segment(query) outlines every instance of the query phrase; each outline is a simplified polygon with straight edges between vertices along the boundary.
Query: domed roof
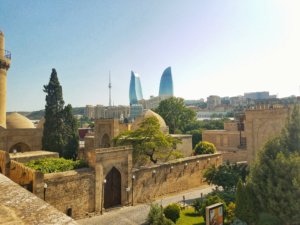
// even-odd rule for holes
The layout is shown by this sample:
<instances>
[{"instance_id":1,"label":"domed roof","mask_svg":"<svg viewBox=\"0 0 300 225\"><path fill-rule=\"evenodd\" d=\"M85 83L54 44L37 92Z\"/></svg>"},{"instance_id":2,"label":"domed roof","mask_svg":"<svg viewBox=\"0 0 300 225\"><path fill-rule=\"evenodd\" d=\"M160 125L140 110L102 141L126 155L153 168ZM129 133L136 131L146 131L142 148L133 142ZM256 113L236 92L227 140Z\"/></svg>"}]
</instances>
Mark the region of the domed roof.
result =
<instances>
[{"instance_id":1,"label":"domed roof","mask_svg":"<svg viewBox=\"0 0 300 225\"><path fill-rule=\"evenodd\" d=\"M7 129L14 129L31 128L35 128L34 125L29 119L24 116L20 114L15 112L16 113L12 113L7 116L6 123Z\"/></svg>"},{"instance_id":2,"label":"domed roof","mask_svg":"<svg viewBox=\"0 0 300 225\"><path fill-rule=\"evenodd\" d=\"M43 116L39 121L36 127L36 128L43 129L44 127L45 119Z\"/></svg>"},{"instance_id":3,"label":"domed roof","mask_svg":"<svg viewBox=\"0 0 300 225\"><path fill-rule=\"evenodd\" d=\"M140 125L141 122L146 118L152 117L156 117L158 119L160 126L161 130L164 131L168 129L168 128L163 118L158 114L149 109L143 112L141 116L137 117L135 121L132 124L132 128L131 126L132 130L133 130L137 129Z\"/></svg>"}]
</instances>

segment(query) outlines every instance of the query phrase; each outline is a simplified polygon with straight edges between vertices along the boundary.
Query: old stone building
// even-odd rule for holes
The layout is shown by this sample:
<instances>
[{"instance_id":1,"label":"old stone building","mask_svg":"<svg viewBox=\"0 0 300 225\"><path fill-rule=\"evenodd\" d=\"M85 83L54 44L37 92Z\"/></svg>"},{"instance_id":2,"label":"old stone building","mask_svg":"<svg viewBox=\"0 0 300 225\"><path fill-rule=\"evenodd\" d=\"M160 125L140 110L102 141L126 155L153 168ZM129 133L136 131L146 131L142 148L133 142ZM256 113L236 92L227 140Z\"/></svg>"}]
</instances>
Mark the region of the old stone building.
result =
<instances>
[{"instance_id":1,"label":"old stone building","mask_svg":"<svg viewBox=\"0 0 300 225\"><path fill-rule=\"evenodd\" d=\"M227 122L224 123L224 130L207 130L202 132L203 140L211 142L216 146L217 150L223 153L223 160L228 160L232 162L243 161L251 162L255 159L256 155L266 142L271 138L279 134L283 127L291 110L291 106L286 106L278 105L274 106L266 105L260 105L253 109L246 110L244 115L239 120Z\"/></svg>"},{"instance_id":2,"label":"old stone building","mask_svg":"<svg viewBox=\"0 0 300 225\"><path fill-rule=\"evenodd\" d=\"M7 116L6 115L6 82L7 72L10 66L11 56L10 52L5 50L4 33L0 31L0 149L10 152L15 151L22 152L36 150L42 149L41 148L42 129L34 127L33 123L25 117L17 113L13 113Z\"/></svg>"}]
</instances>

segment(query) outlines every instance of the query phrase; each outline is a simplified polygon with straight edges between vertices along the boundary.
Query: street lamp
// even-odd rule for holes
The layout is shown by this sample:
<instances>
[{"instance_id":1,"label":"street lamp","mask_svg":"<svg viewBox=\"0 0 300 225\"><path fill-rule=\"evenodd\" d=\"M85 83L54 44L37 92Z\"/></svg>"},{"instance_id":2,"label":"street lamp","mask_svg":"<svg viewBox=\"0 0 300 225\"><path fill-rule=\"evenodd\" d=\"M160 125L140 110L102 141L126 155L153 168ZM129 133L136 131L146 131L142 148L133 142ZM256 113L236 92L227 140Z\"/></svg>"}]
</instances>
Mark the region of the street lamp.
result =
<instances>
[{"instance_id":1,"label":"street lamp","mask_svg":"<svg viewBox=\"0 0 300 225\"><path fill-rule=\"evenodd\" d=\"M131 187L127 187L126 190L127 196L127 200L128 204L127 202L128 206L129 206L129 193L131 189L129 188Z\"/></svg>"},{"instance_id":2,"label":"street lamp","mask_svg":"<svg viewBox=\"0 0 300 225\"><path fill-rule=\"evenodd\" d=\"M132 206L134 205L134 201L133 203L134 199L133 197L135 196L133 196L134 192L134 181L136 177L134 176L136 175L132 175L132 188L131 189L132 193L132 197L131 195L132 199Z\"/></svg>"},{"instance_id":3,"label":"street lamp","mask_svg":"<svg viewBox=\"0 0 300 225\"><path fill-rule=\"evenodd\" d=\"M48 187L47 183L44 183L44 202L46 199L46 191Z\"/></svg>"},{"instance_id":4,"label":"street lamp","mask_svg":"<svg viewBox=\"0 0 300 225\"><path fill-rule=\"evenodd\" d=\"M106 179L103 180L102 189L101 204L101 209L100 214L102 215L103 214L103 210L104 196L104 188L107 181Z\"/></svg>"}]
</instances>

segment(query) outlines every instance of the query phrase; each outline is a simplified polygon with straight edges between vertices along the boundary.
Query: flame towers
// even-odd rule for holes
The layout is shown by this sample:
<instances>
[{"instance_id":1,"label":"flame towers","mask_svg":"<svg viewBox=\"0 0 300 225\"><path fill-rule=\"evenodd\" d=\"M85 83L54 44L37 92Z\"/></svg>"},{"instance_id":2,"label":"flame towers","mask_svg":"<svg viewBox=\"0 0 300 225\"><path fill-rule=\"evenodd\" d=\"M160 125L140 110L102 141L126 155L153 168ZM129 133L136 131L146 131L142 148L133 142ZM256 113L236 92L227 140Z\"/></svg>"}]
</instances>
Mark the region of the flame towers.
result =
<instances>
[{"instance_id":1,"label":"flame towers","mask_svg":"<svg viewBox=\"0 0 300 225\"><path fill-rule=\"evenodd\" d=\"M172 76L171 67L169 67L165 69L163 73L160 81L159 96L173 96L173 83Z\"/></svg>"},{"instance_id":2,"label":"flame towers","mask_svg":"<svg viewBox=\"0 0 300 225\"><path fill-rule=\"evenodd\" d=\"M138 74L132 71L131 70L131 75L130 84L129 93L130 105L137 104L138 104L138 101L143 99L143 97L141 85L140 78Z\"/></svg>"}]
</instances>

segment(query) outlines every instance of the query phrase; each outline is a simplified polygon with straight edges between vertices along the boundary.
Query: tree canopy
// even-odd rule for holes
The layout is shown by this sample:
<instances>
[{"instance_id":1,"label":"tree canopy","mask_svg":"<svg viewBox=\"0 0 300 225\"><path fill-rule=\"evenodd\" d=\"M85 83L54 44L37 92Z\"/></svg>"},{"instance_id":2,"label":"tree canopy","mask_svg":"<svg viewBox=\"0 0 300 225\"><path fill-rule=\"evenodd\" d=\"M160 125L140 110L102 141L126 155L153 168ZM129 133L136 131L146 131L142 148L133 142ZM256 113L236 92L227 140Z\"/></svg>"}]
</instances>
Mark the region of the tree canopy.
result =
<instances>
[{"instance_id":1,"label":"tree canopy","mask_svg":"<svg viewBox=\"0 0 300 225\"><path fill-rule=\"evenodd\" d=\"M43 130L42 145L44 150L52 151L56 151L62 156L66 158L71 158L75 159L79 145L78 129L77 122L72 113L72 106L68 105L64 108L64 103L62 91L62 87L59 82L55 68L52 71L48 85L44 85L44 91L46 94L45 117L44 129Z\"/></svg>"},{"instance_id":2,"label":"tree canopy","mask_svg":"<svg viewBox=\"0 0 300 225\"><path fill-rule=\"evenodd\" d=\"M177 132L178 131L183 132L186 125L190 123L196 119L196 113L191 109L187 108L184 104L184 100L181 98L171 97L160 102L159 106L154 110L164 119L166 123L169 127L170 133L173 134Z\"/></svg>"},{"instance_id":3,"label":"tree canopy","mask_svg":"<svg viewBox=\"0 0 300 225\"><path fill-rule=\"evenodd\" d=\"M155 117L149 117L144 119L141 123L139 128L133 131L127 131L119 135L113 140L116 145L133 145L133 161L136 162L139 160L148 159L153 163L157 163L158 159L165 159L171 156L175 152L176 152L173 148L176 143L179 143L179 140L163 133L160 129L159 120Z\"/></svg>"},{"instance_id":4,"label":"tree canopy","mask_svg":"<svg viewBox=\"0 0 300 225\"><path fill-rule=\"evenodd\" d=\"M272 218L272 221L279 221L272 225L281 224L295 225L299 224L300 218L299 209L300 211L300 200L299 202L300 191L300 118L298 106L294 106L292 113L288 121L280 136L268 141L258 156L253 166L251 167L249 179L247 185L255 198L258 203L254 208L259 208L259 216L260 220L264 220ZM259 225L259 220L255 222ZM239 208L239 203L236 207ZM245 220L245 218L241 218L240 219Z\"/></svg>"}]
</instances>

